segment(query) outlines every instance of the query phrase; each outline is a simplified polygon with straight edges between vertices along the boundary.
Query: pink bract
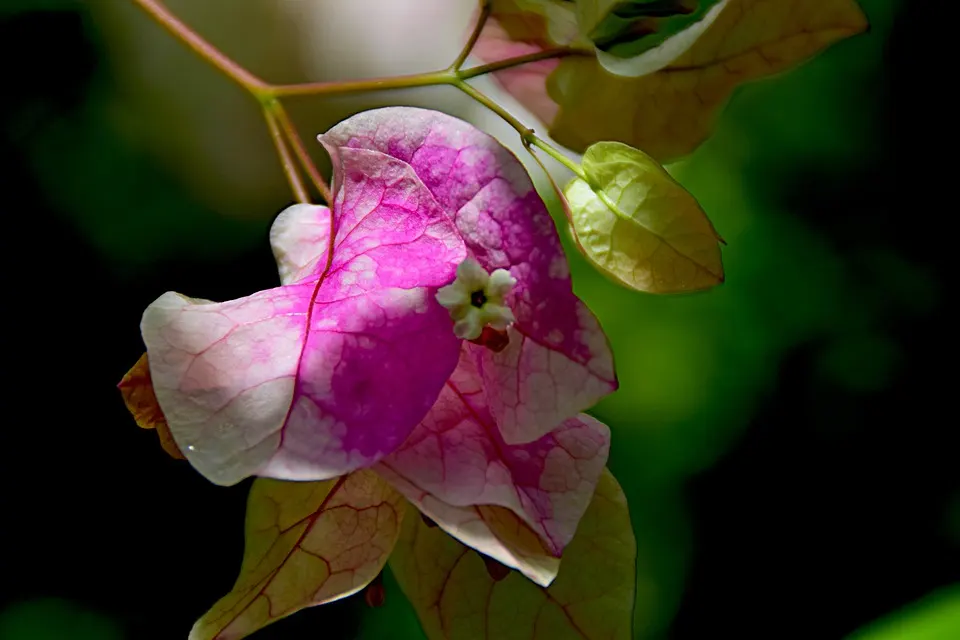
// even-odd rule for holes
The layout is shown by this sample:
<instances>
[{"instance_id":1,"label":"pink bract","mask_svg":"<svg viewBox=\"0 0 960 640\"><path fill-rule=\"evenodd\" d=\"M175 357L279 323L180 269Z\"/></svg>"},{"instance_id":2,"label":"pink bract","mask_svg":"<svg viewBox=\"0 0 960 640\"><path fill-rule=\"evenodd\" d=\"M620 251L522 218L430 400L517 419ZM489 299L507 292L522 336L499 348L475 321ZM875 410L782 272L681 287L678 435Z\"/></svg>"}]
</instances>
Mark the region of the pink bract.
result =
<instances>
[{"instance_id":1,"label":"pink bract","mask_svg":"<svg viewBox=\"0 0 960 640\"><path fill-rule=\"evenodd\" d=\"M466 251L449 218L407 165L381 154L351 149L340 154L334 242L329 253L329 216L325 207L291 207L276 220L272 234L276 253L303 261L285 268L288 284L233 301L218 304L167 292L146 309L141 326L156 395L174 437L187 459L207 478L219 484L232 484L254 474L294 480L328 479L374 463L401 444L433 404L457 362L460 342L452 335L449 313L434 300L435 289L450 282ZM314 241L308 250L294 229L301 229Z\"/></svg>"},{"instance_id":2,"label":"pink bract","mask_svg":"<svg viewBox=\"0 0 960 640\"><path fill-rule=\"evenodd\" d=\"M553 221L519 160L495 139L460 120L438 112L406 107L392 107L360 113L337 125L320 138L328 149L369 149L406 162L454 222L469 251L488 272L498 268L508 269L517 282L506 301L517 318L509 330L509 347L498 353L473 344L467 346L482 381L487 405L507 444L531 443L617 388L612 356L604 334L592 312L573 294L568 266Z\"/></svg>"}]
</instances>

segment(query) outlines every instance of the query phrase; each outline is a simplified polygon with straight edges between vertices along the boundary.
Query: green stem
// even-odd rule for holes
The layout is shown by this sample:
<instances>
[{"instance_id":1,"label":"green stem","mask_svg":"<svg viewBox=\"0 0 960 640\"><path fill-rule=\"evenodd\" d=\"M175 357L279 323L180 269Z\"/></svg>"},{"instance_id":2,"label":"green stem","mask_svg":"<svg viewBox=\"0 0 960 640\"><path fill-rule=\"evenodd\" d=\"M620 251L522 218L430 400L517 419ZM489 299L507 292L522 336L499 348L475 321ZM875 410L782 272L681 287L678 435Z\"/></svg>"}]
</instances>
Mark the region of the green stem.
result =
<instances>
[{"instance_id":1,"label":"green stem","mask_svg":"<svg viewBox=\"0 0 960 640\"><path fill-rule=\"evenodd\" d=\"M519 133L524 145L529 149L531 145L539 148L581 178L586 179L584 172L578 165L564 155L558 150L537 136L532 129L527 127L505 109L487 96L462 80L453 83L458 89L489 109L510 125Z\"/></svg>"},{"instance_id":2,"label":"green stem","mask_svg":"<svg viewBox=\"0 0 960 640\"><path fill-rule=\"evenodd\" d=\"M488 18L490 14L491 8L489 0L481 0L478 18L469 38L456 59L450 66L449 69L455 72L459 71L465 61L473 49L481 34Z\"/></svg>"}]
</instances>

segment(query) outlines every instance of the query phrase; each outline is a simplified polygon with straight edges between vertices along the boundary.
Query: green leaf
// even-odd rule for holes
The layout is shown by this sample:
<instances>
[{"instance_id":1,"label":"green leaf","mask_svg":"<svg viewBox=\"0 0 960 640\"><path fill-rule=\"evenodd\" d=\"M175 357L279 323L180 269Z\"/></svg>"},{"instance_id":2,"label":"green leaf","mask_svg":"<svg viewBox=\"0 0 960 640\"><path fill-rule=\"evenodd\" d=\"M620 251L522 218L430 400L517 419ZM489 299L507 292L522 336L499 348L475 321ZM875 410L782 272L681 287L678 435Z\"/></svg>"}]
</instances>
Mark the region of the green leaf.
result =
<instances>
[{"instance_id":1,"label":"green leaf","mask_svg":"<svg viewBox=\"0 0 960 640\"><path fill-rule=\"evenodd\" d=\"M888 615L849 636L847 640L946 640L950 638L960 638L960 583L951 587L935 592L897 612Z\"/></svg>"},{"instance_id":2,"label":"green leaf","mask_svg":"<svg viewBox=\"0 0 960 640\"><path fill-rule=\"evenodd\" d=\"M585 256L601 270L629 288L652 293L670 293L703 290L723 282L723 269L719 245L720 238L694 197L675 181L657 162L642 152L618 142L600 142L587 149L582 161L583 176L572 181L564 191L570 208L573 231Z\"/></svg>"},{"instance_id":3,"label":"green leaf","mask_svg":"<svg viewBox=\"0 0 960 640\"><path fill-rule=\"evenodd\" d=\"M418 517L406 517L390 566L398 582L415 609L427 636L430 640L495 638L505 640L551 640L582 639L627 640L631 638L636 575L636 544L624 496L614 477L606 469L597 486L593 501L580 522L576 536L564 552L558 577L548 588L541 588L515 571L506 572L502 566L490 569L482 557L436 527L430 528Z\"/></svg>"}]
</instances>

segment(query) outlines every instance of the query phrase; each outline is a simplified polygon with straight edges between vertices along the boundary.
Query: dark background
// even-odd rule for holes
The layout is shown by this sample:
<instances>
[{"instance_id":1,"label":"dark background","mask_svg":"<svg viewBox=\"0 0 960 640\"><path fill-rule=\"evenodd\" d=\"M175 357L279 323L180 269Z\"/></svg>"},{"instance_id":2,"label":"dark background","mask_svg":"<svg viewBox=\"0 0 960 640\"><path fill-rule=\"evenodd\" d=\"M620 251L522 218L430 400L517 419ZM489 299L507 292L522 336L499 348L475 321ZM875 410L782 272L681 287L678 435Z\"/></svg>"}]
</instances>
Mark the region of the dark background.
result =
<instances>
[{"instance_id":1,"label":"dark background","mask_svg":"<svg viewBox=\"0 0 960 640\"><path fill-rule=\"evenodd\" d=\"M626 388L595 412L615 429L612 468L629 496L640 549L640 579L651 598L639 603L639 637L837 638L960 579L960 493L955 436L955 318L945 310L956 261L954 180L929 148L946 138L954 105L929 77L934 43L950 36L920 3L893 3L863 2L875 28L856 42L843 43L793 75L738 92L716 137L677 173L702 202L727 240L728 278L722 292L656 301L616 289L575 262L577 286L610 331ZM198 202L163 162L104 127L100 100L115 88L97 23L82 3L0 3L0 142L4 303L0 636L3 640L184 638L193 621L230 587L240 562L246 485L219 489L161 451L153 434L136 429L114 386L142 352L137 328L142 309L166 289L225 300L276 284L266 236L269 220L233 220ZM300 613L257 634L256 638L342 638L405 635L414 623L394 583L388 581L388 607L373 612L358 598ZM657 356L645 340L679 318ZM751 213L747 224L727 209L738 204Z\"/></svg>"}]
</instances>

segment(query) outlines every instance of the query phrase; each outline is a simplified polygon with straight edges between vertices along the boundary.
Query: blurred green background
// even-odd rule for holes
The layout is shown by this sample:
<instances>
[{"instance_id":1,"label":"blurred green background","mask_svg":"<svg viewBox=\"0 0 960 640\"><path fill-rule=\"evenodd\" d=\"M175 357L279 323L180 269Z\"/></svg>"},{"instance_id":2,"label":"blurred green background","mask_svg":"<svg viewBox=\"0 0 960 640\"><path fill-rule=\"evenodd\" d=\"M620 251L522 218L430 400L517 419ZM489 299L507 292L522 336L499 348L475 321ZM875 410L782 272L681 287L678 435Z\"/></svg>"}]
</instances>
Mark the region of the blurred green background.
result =
<instances>
[{"instance_id":1,"label":"blurred green background","mask_svg":"<svg viewBox=\"0 0 960 640\"><path fill-rule=\"evenodd\" d=\"M614 430L610 467L627 492L638 542L637 638L809 638L865 640L950 640L960 635L960 551L960 484L958 474L950 348L955 323L946 311L955 248L949 229L953 176L928 151L948 130L948 98L926 76L944 27L917 3L862 0L873 28L787 75L741 88L724 112L714 138L671 170L700 201L725 239L726 284L704 295L657 297L626 292L594 272L569 246L577 292L600 317L615 350L622 388L593 411ZM133 426L114 386L143 350L137 329L141 310L164 290L225 300L276 284L266 231L289 197L275 166L255 198L234 196L257 215L226 208L222 186L204 187L205 158L184 158L199 177L191 183L149 139L186 135L174 128L157 132L148 112L118 112L118 97L138 87L121 81L104 6L65 0L0 0L0 59L4 80L1 120L5 317L5 395L0 640L184 638L193 621L230 587L240 564L246 485L218 489L160 451L154 436ZM372 611L358 597L298 614L255 635L259 638L420 638L414 614L388 575L386 606ZM358 107L346 102L322 112L330 124ZM264 130L237 130L264 146ZM242 141L224 152L228 159L248 152ZM171 73L185 57L156 62ZM211 161L210 179L225 179Z\"/></svg>"}]
</instances>

